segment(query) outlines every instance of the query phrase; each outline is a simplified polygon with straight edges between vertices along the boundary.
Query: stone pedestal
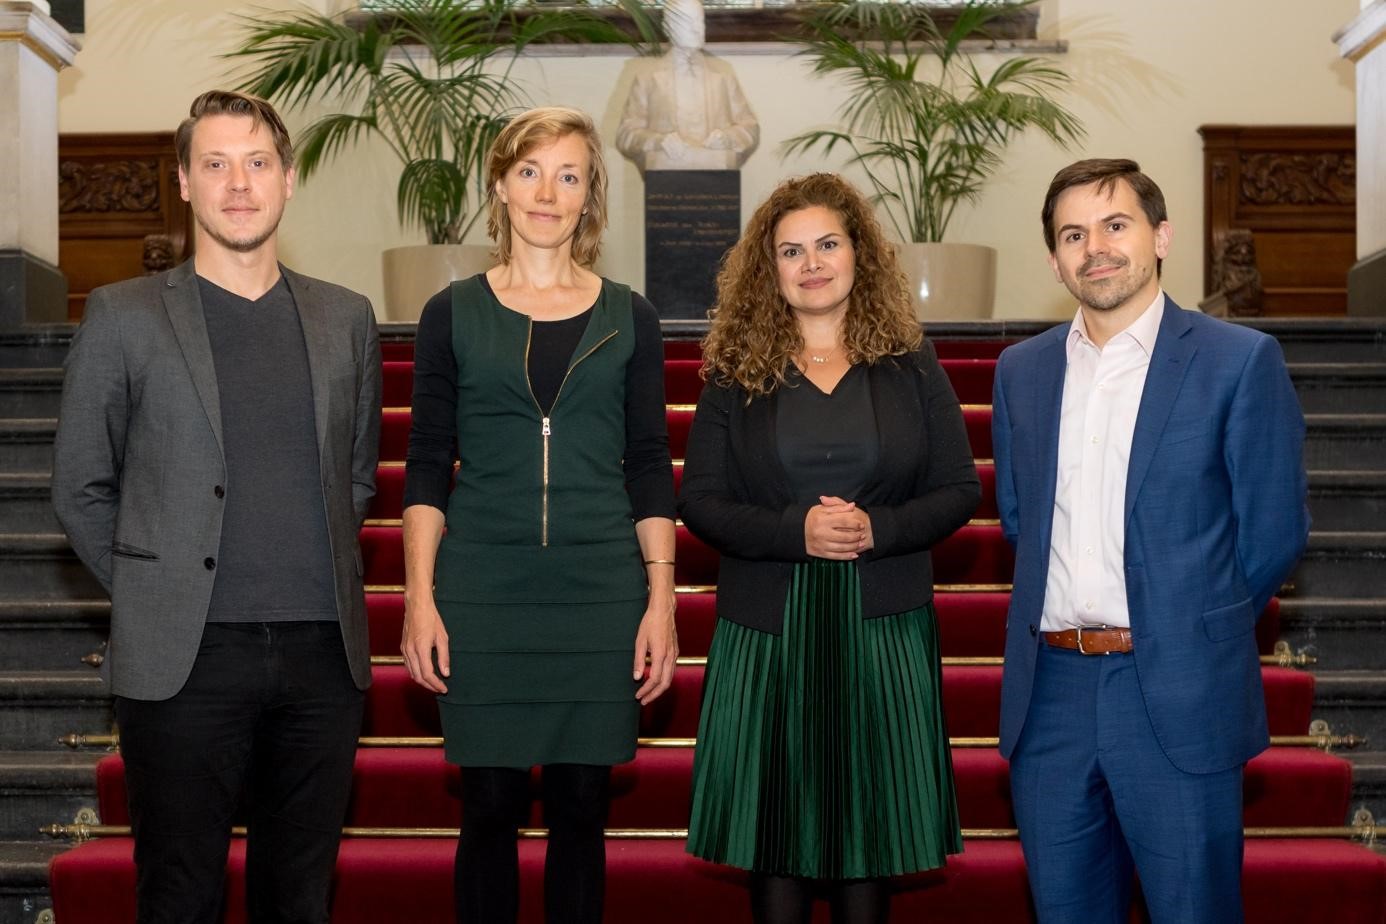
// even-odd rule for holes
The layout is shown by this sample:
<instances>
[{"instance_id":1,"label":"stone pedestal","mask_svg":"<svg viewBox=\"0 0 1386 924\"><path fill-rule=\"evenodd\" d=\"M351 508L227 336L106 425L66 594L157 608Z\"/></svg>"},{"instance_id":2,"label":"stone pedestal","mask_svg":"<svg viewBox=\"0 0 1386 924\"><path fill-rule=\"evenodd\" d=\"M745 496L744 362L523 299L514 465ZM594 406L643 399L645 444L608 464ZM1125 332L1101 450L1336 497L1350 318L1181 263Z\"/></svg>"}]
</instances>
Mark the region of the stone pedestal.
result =
<instances>
[{"instance_id":1,"label":"stone pedestal","mask_svg":"<svg viewBox=\"0 0 1386 924\"><path fill-rule=\"evenodd\" d=\"M1355 63L1357 87L1357 262L1348 273L1348 315L1386 315L1386 0L1365 4L1360 15L1334 36L1342 55Z\"/></svg>"},{"instance_id":2,"label":"stone pedestal","mask_svg":"<svg viewBox=\"0 0 1386 924\"><path fill-rule=\"evenodd\" d=\"M645 175L646 202L645 229L646 296L664 319L705 319L715 300L715 278L723 255L737 241L740 231L740 175L738 170L648 170Z\"/></svg>"},{"instance_id":3,"label":"stone pedestal","mask_svg":"<svg viewBox=\"0 0 1386 924\"><path fill-rule=\"evenodd\" d=\"M0 125L5 127L0 133L0 328L13 327L22 323L67 320L66 282L58 268L58 118L57 71L71 63L79 45L50 15L47 0L0 0Z\"/></svg>"}]
</instances>

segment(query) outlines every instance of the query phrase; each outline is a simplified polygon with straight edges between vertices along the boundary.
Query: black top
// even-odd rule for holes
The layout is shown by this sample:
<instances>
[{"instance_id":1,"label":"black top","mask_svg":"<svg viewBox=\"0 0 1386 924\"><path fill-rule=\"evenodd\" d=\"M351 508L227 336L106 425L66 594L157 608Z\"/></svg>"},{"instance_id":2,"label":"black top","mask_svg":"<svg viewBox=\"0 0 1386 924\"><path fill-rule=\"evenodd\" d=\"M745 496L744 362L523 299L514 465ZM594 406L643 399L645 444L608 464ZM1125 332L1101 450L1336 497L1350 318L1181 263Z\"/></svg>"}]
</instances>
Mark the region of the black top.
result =
<instances>
[{"instance_id":1,"label":"black top","mask_svg":"<svg viewBox=\"0 0 1386 924\"><path fill-rule=\"evenodd\" d=\"M874 547L857 558L864 618L909 611L932 600L932 565L928 549L966 523L980 501L981 491L959 402L928 341L916 353L881 359L861 372L869 390L878 461L854 500L871 518ZM717 597L718 616L752 628L779 633L794 563L808 561L803 527L810 504L797 501L777 448L777 421L787 389L748 401L745 390L713 381L703 389L689 438L679 508L687 527L721 553Z\"/></svg>"},{"instance_id":2,"label":"black top","mask_svg":"<svg viewBox=\"0 0 1386 924\"><path fill-rule=\"evenodd\" d=\"M404 507L422 503L446 511L456 453L457 368L452 343L452 308L450 287L430 298L420 318L415 343L415 371L411 429L407 454ZM626 371L625 406L626 445L623 467L634 519L676 516L665 412L663 341L657 311L648 300L632 292L635 349ZM572 319L533 323L528 369L532 391L541 408L551 408L592 311L592 307ZM484 273L480 275L482 286L494 297Z\"/></svg>"},{"instance_id":3,"label":"black top","mask_svg":"<svg viewBox=\"0 0 1386 924\"><path fill-rule=\"evenodd\" d=\"M818 504L820 496L835 496L851 502L858 497L877 463L878 455L875 424L867 378L863 366L852 366L830 394L825 394L796 368L789 374L780 395L776 426L778 452L796 502L812 506Z\"/></svg>"},{"instance_id":4,"label":"black top","mask_svg":"<svg viewBox=\"0 0 1386 924\"><path fill-rule=\"evenodd\" d=\"M545 415L549 414L559 393L570 362L593 313L593 308L571 318L553 321L533 321L527 367L531 390L536 402Z\"/></svg>"},{"instance_id":5,"label":"black top","mask_svg":"<svg viewBox=\"0 0 1386 924\"><path fill-rule=\"evenodd\" d=\"M217 379L226 477L222 527L208 622L335 621L338 615L315 424L314 401L306 348L298 312L283 277L257 301L245 299L198 276L198 285Z\"/></svg>"}]
</instances>

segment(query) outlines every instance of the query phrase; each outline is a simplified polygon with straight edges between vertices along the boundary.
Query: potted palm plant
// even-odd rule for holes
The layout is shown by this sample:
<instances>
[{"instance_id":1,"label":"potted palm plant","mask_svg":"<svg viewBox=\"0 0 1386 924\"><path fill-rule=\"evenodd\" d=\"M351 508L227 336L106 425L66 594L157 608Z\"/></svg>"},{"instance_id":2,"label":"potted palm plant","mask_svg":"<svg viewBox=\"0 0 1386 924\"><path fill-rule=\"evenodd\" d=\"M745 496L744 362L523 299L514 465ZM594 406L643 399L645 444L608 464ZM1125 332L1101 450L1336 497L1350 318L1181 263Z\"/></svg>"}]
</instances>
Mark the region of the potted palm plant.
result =
<instances>
[{"instance_id":1,"label":"potted palm plant","mask_svg":"<svg viewBox=\"0 0 1386 924\"><path fill-rule=\"evenodd\" d=\"M321 101L340 108L309 123L297 139L298 174L305 180L355 143L370 138L382 140L402 165L396 194L401 225L424 231L429 244L385 251L386 320L415 320L426 298L451 280L486 267L490 249L461 243L485 208L485 154L510 115L527 102L510 78L516 59L531 43L556 41L631 42L629 35L606 18L581 9L544 7L524 0L391 0L381 13L328 15L304 9L242 18L240 44L226 56L247 65L241 88L294 110ZM621 5L643 41L657 42L657 35L639 0L622 0Z\"/></svg>"},{"instance_id":2,"label":"potted palm plant","mask_svg":"<svg viewBox=\"0 0 1386 924\"><path fill-rule=\"evenodd\" d=\"M1006 146L1025 130L1035 129L1063 147L1083 136L1080 120L1055 99L1071 79L1049 60L1028 56L1007 58L991 73L983 73L964 42L987 37L988 25L1032 5L1037 0L970 0L948 7L951 23L943 29L927 4L840 0L822 6L805 20L808 36L803 53L818 74L839 76L849 87L848 99L839 109L840 126L804 132L784 142L785 154L815 150L829 153L841 146L866 176L875 198L902 243L901 259L911 274L920 317L989 317L995 288L995 251L991 247L941 243L959 202L977 200L986 181L1000 166Z\"/></svg>"}]
</instances>

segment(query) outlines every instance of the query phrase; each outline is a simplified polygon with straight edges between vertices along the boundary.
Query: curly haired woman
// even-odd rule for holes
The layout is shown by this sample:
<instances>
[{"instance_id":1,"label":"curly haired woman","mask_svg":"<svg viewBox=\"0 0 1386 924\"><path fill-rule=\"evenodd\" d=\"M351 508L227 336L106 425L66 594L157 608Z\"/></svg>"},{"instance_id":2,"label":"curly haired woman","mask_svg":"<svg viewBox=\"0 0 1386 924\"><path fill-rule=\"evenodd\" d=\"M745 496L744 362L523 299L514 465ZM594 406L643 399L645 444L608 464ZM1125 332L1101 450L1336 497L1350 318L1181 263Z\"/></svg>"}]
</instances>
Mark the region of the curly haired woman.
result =
<instances>
[{"instance_id":1,"label":"curly haired woman","mask_svg":"<svg viewBox=\"0 0 1386 924\"><path fill-rule=\"evenodd\" d=\"M941 866L962 845L944 717L930 549L967 521L980 500L980 488L957 397L914 316L908 286L867 200L835 174L787 180L760 206L719 274L717 303L704 345L704 387L689 440L679 511L690 529L722 553L717 598L719 621L710 653L695 767L689 851L698 857L750 870L752 913L758 923L807 922L816 896L827 894L835 922L887 921L892 877Z\"/></svg>"}]
</instances>

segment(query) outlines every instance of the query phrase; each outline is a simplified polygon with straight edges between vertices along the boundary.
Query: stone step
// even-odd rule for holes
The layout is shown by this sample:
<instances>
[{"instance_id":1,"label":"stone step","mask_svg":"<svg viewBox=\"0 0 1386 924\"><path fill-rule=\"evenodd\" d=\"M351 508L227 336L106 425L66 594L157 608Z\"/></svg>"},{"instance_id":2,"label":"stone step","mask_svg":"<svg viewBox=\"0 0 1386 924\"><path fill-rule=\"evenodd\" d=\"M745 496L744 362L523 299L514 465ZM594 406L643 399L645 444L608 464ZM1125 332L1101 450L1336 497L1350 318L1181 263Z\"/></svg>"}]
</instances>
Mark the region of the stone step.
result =
<instances>
[{"instance_id":1,"label":"stone step","mask_svg":"<svg viewBox=\"0 0 1386 924\"><path fill-rule=\"evenodd\" d=\"M13 369L0 368L0 418L31 418L54 417L58 415L61 400L63 373L62 368L41 367Z\"/></svg>"},{"instance_id":2,"label":"stone step","mask_svg":"<svg viewBox=\"0 0 1386 924\"><path fill-rule=\"evenodd\" d=\"M1304 413L1386 413L1386 362L1357 363L1341 362L1295 363L1288 367Z\"/></svg>"},{"instance_id":3,"label":"stone step","mask_svg":"<svg viewBox=\"0 0 1386 924\"><path fill-rule=\"evenodd\" d=\"M1386 321L1375 318L1317 318L1310 320L1295 318L1267 318L1240 320L1235 322L1270 334L1278 340L1288 363L1386 362Z\"/></svg>"},{"instance_id":4,"label":"stone step","mask_svg":"<svg viewBox=\"0 0 1386 924\"><path fill-rule=\"evenodd\" d=\"M61 527L52 509L51 498L51 475L47 472L27 472L5 471L0 473L0 533L31 532L61 532Z\"/></svg>"},{"instance_id":5,"label":"stone step","mask_svg":"<svg viewBox=\"0 0 1386 924\"><path fill-rule=\"evenodd\" d=\"M0 841L0 924L38 924L40 913L52 907L48 892L48 866L53 857L69 849L71 844L46 840L42 841Z\"/></svg>"},{"instance_id":6,"label":"stone step","mask_svg":"<svg viewBox=\"0 0 1386 924\"><path fill-rule=\"evenodd\" d=\"M1386 573L1386 532L1368 531L1333 531L1313 530L1310 534L1307 548L1291 578L1295 597L1364 598L1378 598L1383 593L1383 577Z\"/></svg>"},{"instance_id":7,"label":"stone step","mask_svg":"<svg viewBox=\"0 0 1386 924\"><path fill-rule=\"evenodd\" d=\"M1356 670L1315 670L1315 702L1312 717L1326 721L1336 735L1350 734L1367 737L1366 748L1380 748L1386 746L1386 672L1379 669L1360 669Z\"/></svg>"},{"instance_id":8,"label":"stone step","mask_svg":"<svg viewBox=\"0 0 1386 924\"><path fill-rule=\"evenodd\" d=\"M0 671L0 750L62 750L65 746L58 741L60 737L74 732L99 733L113 729L112 708L107 686L97 671L85 667L72 671Z\"/></svg>"},{"instance_id":9,"label":"stone step","mask_svg":"<svg viewBox=\"0 0 1386 924\"><path fill-rule=\"evenodd\" d=\"M27 325L17 330L0 331L0 368L26 368L61 367L67 354L76 325L71 323L45 325Z\"/></svg>"},{"instance_id":10,"label":"stone step","mask_svg":"<svg viewBox=\"0 0 1386 924\"><path fill-rule=\"evenodd\" d=\"M7 751L0 754L0 841L40 840L40 827L56 822L70 823L85 811L87 817L96 818L96 764L107 752L93 749L89 751Z\"/></svg>"},{"instance_id":11,"label":"stone step","mask_svg":"<svg viewBox=\"0 0 1386 924\"><path fill-rule=\"evenodd\" d=\"M1386 414L1351 413L1323 414L1305 414L1307 432L1304 454L1306 468L1312 470L1355 470L1386 471Z\"/></svg>"},{"instance_id":12,"label":"stone step","mask_svg":"<svg viewBox=\"0 0 1386 924\"><path fill-rule=\"evenodd\" d=\"M51 472L52 466L53 442L56 431L56 418L0 418L0 472Z\"/></svg>"},{"instance_id":13,"label":"stone step","mask_svg":"<svg viewBox=\"0 0 1386 924\"><path fill-rule=\"evenodd\" d=\"M1287 597L1280 600L1280 637L1296 652L1302 651L1317 658L1316 670L1380 669L1386 649L1386 598L1379 596L1353 598ZM1381 587L1377 594L1386 593L1386 587Z\"/></svg>"},{"instance_id":14,"label":"stone step","mask_svg":"<svg viewBox=\"0 0 1386 924\"><path fill-rule=\"evenodd\" d=\"M1386 471L1354 470L1339 471L1325 470L1308 471L1308 500L1313 529L1332 531L1374 527L1386 521Z\"/></svg>"},{"instance_id":15,"label":"stone step","mask_svg":"<svg viewBox=\"0 0 1386 924\"><path fill-rule=\"evenodd\" d=\"M1353 786L1350 816L1362 809L1368 810L1379 825L1386 817L1386 750L1379 750L1386 742L1378 742L1371 751L1341 751L1340 755L1350 760L1353 766Z\"/></svg>"},{"instance_id":16,"label":"stone step","mask_svg":"<svg viewBox=\"0 0 1386 924\"><path fill-rule=\"evenodd\" d=\"M110 603L104 599L30 599L0 600L0 671L27 670L81 670L84 657L104 650L109 628Z\"/></svg>"},{"instance_id":17,"label":"stone step","mask_svg":"<svg viewBox=\"0 0 1386 924\"><path fill-rule=\"evenodd\" d=\"M105 594L96 580L79 560L63 533L0 533L0 600L33 598L78 600L99 598Z\"/></svg>"}]
</instances>

